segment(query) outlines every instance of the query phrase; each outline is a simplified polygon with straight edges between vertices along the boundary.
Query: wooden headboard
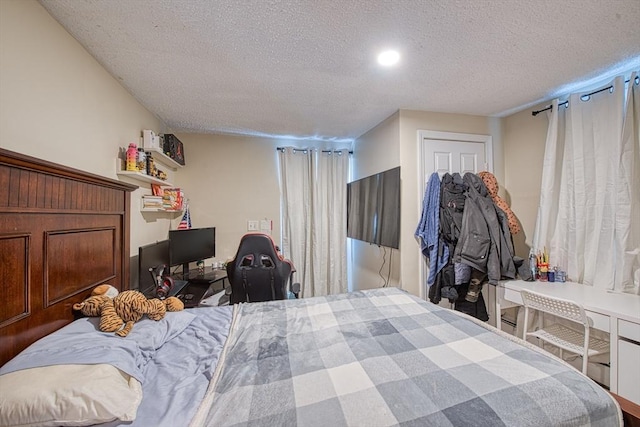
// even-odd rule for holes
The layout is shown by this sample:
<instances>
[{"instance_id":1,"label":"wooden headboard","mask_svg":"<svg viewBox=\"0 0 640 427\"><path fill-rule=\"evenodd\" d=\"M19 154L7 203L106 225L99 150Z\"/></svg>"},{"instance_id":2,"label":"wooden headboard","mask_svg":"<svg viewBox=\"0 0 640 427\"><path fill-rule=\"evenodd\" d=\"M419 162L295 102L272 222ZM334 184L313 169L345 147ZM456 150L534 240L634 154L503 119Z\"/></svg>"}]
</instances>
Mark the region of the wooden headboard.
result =
<instances>
[{"instance_id":1,"label":"wooden headboard","mask_svg":"<svg viewBox=\"0 0 640 427\"><path fill-rule=\"evenodd\" d=\"M130 192L136 190L135 186L6 150L0 148L0 366L36 340L71 322L75 318L71 305L86 298L94 287L107 282L120 290L129 289L129 226Z\"/></svg>"}]
</instances>

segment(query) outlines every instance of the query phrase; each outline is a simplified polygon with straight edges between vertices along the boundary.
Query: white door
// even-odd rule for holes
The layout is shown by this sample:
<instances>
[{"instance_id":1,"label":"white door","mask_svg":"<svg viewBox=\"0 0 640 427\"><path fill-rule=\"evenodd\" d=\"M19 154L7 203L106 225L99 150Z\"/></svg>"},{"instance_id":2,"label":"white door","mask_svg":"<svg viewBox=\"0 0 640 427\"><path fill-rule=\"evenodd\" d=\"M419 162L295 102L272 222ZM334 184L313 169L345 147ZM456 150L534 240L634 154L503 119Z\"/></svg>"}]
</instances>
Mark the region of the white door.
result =
<instances>
[{"instance_id":1,"label":"white door","mask_svg":"<svg viewBox=\"0 0 640 427\"><path fill-rule=\"evenodd\" d=\"M446 173L453 173L457 172L463 175L468 172L475 173L485 170L487 170L485 148L485 143L478 143L462 141L452 141L424 139L423 169L426 175L423 185L423 191L426 186L426 182L431 174L436 170L441 178Z\"/></svg>"},{"instance_id":2,"label":"white door","mask_svg":"<svg viewBox=\"0 0 640 427\"><path fill-rule=\"evenodd\" d=\"M492 157L492 137L487 135L466 134L430 131L418 131L420 150L421 169L420 174L419 193L420 201L419 206L422 210L422 201L428 180L433 172L437 171L441 178L446 172L453 173L457 172L463 175L467 172L476 173L485 170L493 172ZM421 298L426 299L428 294L426 285L427 271L427 266L425 258L420 251L420 269L419 276L421 283L420 290ZM441 304L449 308L450 304L445 298Z\"/></svg>"},{"instance_id":3,"label":"white door","mask_svg":"<svg viewBox=\"0 0 640 427\"><path fill-rule=\"evenodd\" d=\"M491 170L492 168L487 160L487 142L423 138L422 141L422 149L423 179L421 183L422 195L432 172L438 172L441 178L447 172L452 173L457 172L463 175L467 172L477 173L484 170Z\"/></svg>"}]
</instances>

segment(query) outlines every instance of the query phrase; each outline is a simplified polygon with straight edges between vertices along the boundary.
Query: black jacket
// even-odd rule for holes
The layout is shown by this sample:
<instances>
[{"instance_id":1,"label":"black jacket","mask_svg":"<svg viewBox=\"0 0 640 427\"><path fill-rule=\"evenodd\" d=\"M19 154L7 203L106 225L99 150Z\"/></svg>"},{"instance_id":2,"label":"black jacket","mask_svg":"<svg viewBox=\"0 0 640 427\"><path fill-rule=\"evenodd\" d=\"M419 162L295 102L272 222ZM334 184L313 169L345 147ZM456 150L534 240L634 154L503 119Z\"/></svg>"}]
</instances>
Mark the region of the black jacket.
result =
<instances>
[{"instance_id":1,"label":"black jacket","mask_svg":"<svg viewBox=\"0 0 640 427\"><path fill-rule=\"evenodd\" d=\"M463 214L462 225L459 238L455 249L453 258L454 262L462 262L488 275L489 284L497 285L500 278L516 278L516 268L513 261L514 251L511 236L505 214L493 202L481 178L472 173L466 173L463 178L464 182L468 185L468 192Z\"/></svg>"}]
</instances>

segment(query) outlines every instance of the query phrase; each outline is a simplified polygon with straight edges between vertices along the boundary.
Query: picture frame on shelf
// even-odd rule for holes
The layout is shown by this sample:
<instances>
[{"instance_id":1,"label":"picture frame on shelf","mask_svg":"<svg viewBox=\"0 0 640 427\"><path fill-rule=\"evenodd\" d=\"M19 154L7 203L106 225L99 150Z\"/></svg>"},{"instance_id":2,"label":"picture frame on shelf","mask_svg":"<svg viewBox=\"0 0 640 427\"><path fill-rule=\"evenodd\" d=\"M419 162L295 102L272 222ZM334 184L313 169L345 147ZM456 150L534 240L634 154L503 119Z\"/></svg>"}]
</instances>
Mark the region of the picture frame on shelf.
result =
<instances>
[{"instance_id":1,"label":"picture frame on shelf","mask_svg":"<svg viewBox=\"0 0 640 427\"><path fill-rule=\"evenodd\" d=\"M183 144L175 135L171 134L163 134L163 145L164 153L179 164L185 166L185 161L184 148Z\"/></svg>"}]
</instances>

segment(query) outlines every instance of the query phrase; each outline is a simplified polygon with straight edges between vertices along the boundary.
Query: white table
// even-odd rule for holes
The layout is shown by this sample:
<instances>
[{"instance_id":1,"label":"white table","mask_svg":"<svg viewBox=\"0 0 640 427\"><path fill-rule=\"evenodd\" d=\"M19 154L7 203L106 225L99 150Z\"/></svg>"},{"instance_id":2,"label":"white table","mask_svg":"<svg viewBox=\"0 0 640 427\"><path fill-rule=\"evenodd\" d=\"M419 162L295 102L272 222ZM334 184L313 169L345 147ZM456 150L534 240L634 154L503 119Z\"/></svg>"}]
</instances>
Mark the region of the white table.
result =
<instances>
[{"instance_id":1,"label":"white table","mask_svg":"<svg viewBox=\"0 0 640 427\"><path fill-rule=\"evenodd\" d=\"M575 301L583 306L587 315L593 322L593 328L610 333L610 391L636 403L640 405L640 295L616 293L581 284L569 282L562 283L556 282L528 282L520 280L501 281L496 288L496 306L497 328L501 327L500 315L502 309L522 304L520 290L525 289L555 297Z\"/></svg>"}]
</instances>

